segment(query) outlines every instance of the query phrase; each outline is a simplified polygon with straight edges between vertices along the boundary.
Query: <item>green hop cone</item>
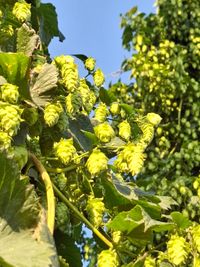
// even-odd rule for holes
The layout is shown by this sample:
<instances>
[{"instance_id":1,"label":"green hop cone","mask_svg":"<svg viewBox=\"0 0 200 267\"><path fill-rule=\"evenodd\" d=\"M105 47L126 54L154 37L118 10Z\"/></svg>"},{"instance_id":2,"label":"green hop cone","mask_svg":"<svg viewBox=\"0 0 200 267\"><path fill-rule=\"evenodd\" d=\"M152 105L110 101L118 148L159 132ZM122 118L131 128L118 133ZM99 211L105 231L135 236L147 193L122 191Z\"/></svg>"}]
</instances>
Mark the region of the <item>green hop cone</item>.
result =
<instances>
[{"instance_id":1,"label":"green hop cone","mask_svg":"<svg viewBox=\"0 0 200 267\"><path fill-rule=\"evenodd\" d=\"M143 166L145 158L144 152L144 148L141 144L137 144L129 143L124 148L118 155L116 160L115 160L114 164L119 171L122 172L130 172L133 176L139 173L141 170Z\"/></svg>"},{"instance_id":2,"label":"green hop cone","mask_svg":"<svg viewBox=\"0 0 200 267\"><path fill-rule=\"evenodd\" d=\"M102 123L94 127L94 130L95 134L101 142L107 142L111 141L111 140L115 135L115 133L113 129L109 123L107 122L103 122L105 123Z\"/></svg>"},{"instance_id":3,"label":"green hop cone","mask_svg":"<svg viewBox=\"0 0 200 267\"><path fill-rule=\"evenodd\" d=\"M122 238L122 232L120 231L114 231L112 234L112 239L115 244L119 244Z\"/></svg>"},{"instance_id":4,"label":"green hop cone","mask_svg":"<svg viewBox=\"0 0 200 267\"><path fill-rule=\"evenodd\" d=\"M22 118L26 121L27 124L31 126L35 124L38 120L39 114L38 116L38 112L36 108L25 108L22 114Z\"/></svg>"},{"instance_id":5,"label":"green hop cone","mask_svg":"<svg viewBox=\"0 0 200 267\"><path fill-rule=\"evenodd\" d=\"M167 250L169 261L175 265L179 265L183 263L184 263L187 258L188 254L188 244L184 238L176 235L172 235L170 239L167 243Z\"/></svg>"},{"instance_id":6,"label":"green hop cone","mask_svg":"<svg viewBox=\"0 0 200 267\"><path fill-rule=\"evenodd\" d=\"M98 256L97 263L97 267L117 267L119 266L119 262L117 254L114 250L108 249L110 250L103 250Z\"/></svg>"},{"instance_id":7,"label":"green hop cone","mask_svg":"<svg viewBox=\"0 0 200 267\"><path fill-rule=\"evenodd\" d=\"M100 122L104 122L108 114L108 110L106 105L104 103L100 103L96 109L95 112L95 116L94 118Z\"/></svg>"},{"instance_id":8,"label":"green hop cone","mask_svg":"<svg viewBox=\"0 0 200 267\"><path fill-rule=\"evenodd\" d=\"M58 202L56 205L56 211L55 215L56 219L56 228L57 228L62 231L64 232L69 224L70 220L70 216L69 211L65 204L61 202Z\"/></svg>"},{"instance_id":9,"label":"green hop cone","mask_svg":"<svg viewBox=\"0 0 200 267\"><path fill-rule=\"evenodd\" d=\"M122 121L118 126L119 130L119 136L126 140L127 141L130 139L131 135L131 127L127 120Z\"/></svg>"},{"instance_id":10,"label":"green hop cone","mask_svg":"<svg viewBox=\"0 0 200 267\"><path fill-rule=\"evenodd\" d=\"M11 146L11 142L12 140L10 136L5 132L0 131L0 151L4 150L8 150Z\"/></svg>"},{"instance_id":11,"label":"green hop cone","mask_svg":"<svg viewBox=\"0 0 200 267\"><path fill-rule=\"evenodd\" d=\"M146 257L144 264L144 267L156 267L156 264L155 259L150 256Z\"/></svg>"},{"instance_id":12,"label":"green hop cone","mask_svg":"<svg viewBox=\"0 0 200 267\"><path fill-rule=\"evenodd\" d=\"M60 116L63 111L62 105L60 103L57 103L53 104L48 104L45 106L44 113L44 119L46 124L50 127L51 127L57 124L58 121Z\"/></svg>"},{"instance_id":13,"label":"green hop cone","mask_svg":"<svg viewBox=\"0 0 200 267\"><path fill-rule=\"evenodd\" d=\"M90 57L88 57L85 62L85 64L84 64L86 69L91 72L92 71L94 70L96 62L94 58Z\"/></svg>"},{"instance_id":14,"label":"green hop cone","mask_svg":"<svg viewBox=\"0 0 200 267\"><path fill-rule=\"evenodd\" d=\"M3 100L12 104L14 104L18 101L19 95L18 86L12 84L6 83L1 86L1 96L2 100Z\"/></svg>"},{"instance_id":15,"label":"green hop cone","mask_svg":"<svg viewBox=\"0 0 200 267\"><path fill-rule=\"evenodd\" d=\"M66 64L70 63L74 63L74 58L70 56L60 55L62 56L59 56L55 57L53 62L60 68Z\"/></svg>"},{"instance_id":16,"label":"green hop cone","mask_svg":"<svg viewBox=\"0 0 200 267\"><path fill-rule=\"evenodd\" d=\"M196 225L198 226L194 226L191 231L194 244L198 252L200 253L200 225Z\"/></svg>"},{"instance_id":17,"label":"green hop cone","mask_svg":"<svg viewBox=\"0 0 200 267\"><path fill-rule=\"evenodd\" d=\"M14 30L12 25L8 24L2 24L0 28L0 43L4 43L8 41L10 37L11 38L14 34Z\"/></svg>"},{"instance_id":18,"label":"green hop cone","mask_svg":"<svg viewBox=\"0 0 200 267\"><path fill-rule=\"evenodd\" d=\"M101 69L97 69L94 74L93 77L95 86L100 87L102 86L105 80L104 74L103 73Z\"/></svg>"},{"instance_id":19,"label":"green hop cone","mask_svg":"<svg viewBox=\"0 0 200 267\"><path fill-rule=\"evenodd\" d=\"M118 102L113 102L110 107L110 112L114 115L118 115L120 112L120 107Z\"/></svg>"},{"instance_id":20,"label":"green hop cone","mask_svg":"<svg viewBox=\"0 0 200 267\"><path fill-rule=\"evenodd\" d=\"M139 122L138 125L142 132L141 141L141 142L146 143L146 146L151 142L154 136L154 125L153 127L152 123L146 122L142 121L144 122Z\"/></svg>"},{"instance_id":21,"label":"green hop cone","mask_svg":"<svg viewBox=\"0 0 200 267\"><path fill-rule=\"evenodd\" d=\"M80 94L78 93L80 92L75 92L73 93L69 93L65 99L66 109L69 114L74 115L79 112L82 106L82 99Z\"/></svg>"},{"instance_id":22,"label":"green hop cone","mask_svg":"<svg viewBox=\"0 0 200 267\"><path fill-rule=\"evenodd\" d=\"M153 125L153 126L157 126L161 121L162 119L158 114L154 113L148 113L146 116L147 121Z\"/></svg>"},{"instance_id":23,"label":"green hop cone","mask_svg":"<svg viewBox=\"0 0 200 267\"><path fill-rule=\"evenodd\" d=\"M103 203L101 198L89 198L89 201L88 199L86 209L89 216L90 222L97 228L102 224L103 212L104 214L105 208L104 203Z\"/></svg>"},{"instance_id":24,"label":"green hop cone","mask_svg":"<svg viewBox=\"0 0 200 267\"><path fill-rule=\"evenodd\" d=\"M14 149L14 159L17 163L19 167L20 170L24 167L28 160L28 152L26 148L22 146L15 146Z\"/></svg>"},{"instance_id":25,"label":"green hop cone","mask_svg":"<svg viewBox=\"0 0 200 267\"><path fill-rule=\"evenodd\" d=\"M65 139L61 138L60 142L54 143L54 147L55 155L60 159L62 163L67 165L67 164L71 162L73 158L76 154L76 150L74 146L73 145L73 139Z\"/></svg>"},{"instance_id":26,"label":"green hop cone","mask_svg":"<svg viewBox=\"0 0 200 267\"><path fill-rule=\"evenodd\" d=\"M108 159L104 153L97 149L95 149L91 154L88 159L86 163L86 166L88 170L92 176L98 175L101 171L103 171L107 169Z\"/></svg>"},{"instance_id":27,"label":"green hop cone","mask_svg":"<svg viewBox=\"0 0 200 267\"><path fill-rule=\"evenodd\" d=\"M60 116L58 121L57 126L61 132L65 132L68 128L69 126L69 122L67 114L64 112L62 112Z\"/></svg>"},{"instance_id":28,"label":"green hop cone","mask_svg":"<svg viewBox=\"0 0 200 267\"><path fill-rule=\"evenodd\" d=\"M31 16L31 4L29 4L25 2L21 3L22 2L16 2L13 8L12 12L15 17L21 22L24 22L30 20Z\"/></svg>"},{"instance_id":29,"label":"green hop cone","mask_svg":"<svg viewBox=\"0 0 200 267\"><path fill-rule=\"evenodd\" d=\"M2 102L0 102L0 127L3 131L7 132L10 136L12 136L16 135L20 127L20 124L22 120L21 118L21 114L23 110L18 107L19 106L9 104Z\"/></svg>"}]
</instances>

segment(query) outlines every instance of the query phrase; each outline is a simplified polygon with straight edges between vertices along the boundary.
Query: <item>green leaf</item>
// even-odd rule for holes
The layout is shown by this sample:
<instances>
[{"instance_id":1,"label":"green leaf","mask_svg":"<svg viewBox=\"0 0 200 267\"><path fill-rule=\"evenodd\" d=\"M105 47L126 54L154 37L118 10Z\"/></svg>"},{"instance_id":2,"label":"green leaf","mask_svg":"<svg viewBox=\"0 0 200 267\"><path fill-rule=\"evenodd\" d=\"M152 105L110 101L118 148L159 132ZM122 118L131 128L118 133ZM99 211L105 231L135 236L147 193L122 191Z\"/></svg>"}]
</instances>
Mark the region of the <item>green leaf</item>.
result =
<instances>
[{"instance_id":1,"label":"green leaf","mask_svg":"<svg viewBox=\"0 0 200 267\"><path fill-rule=\"evenodd\" d=\"M189 219L179 212L174 211L174 213L173 211L170 215L175 224L179 227L177 228L185 229L192 225L192 223Z\"/></svg>"},{"instance_id":2,"label":"green leaf","mask_svg":"<svg viewBox=\"0 0 200 267\"><path fill-rule=\"evenodd\" d=\"M27 179L20 179L20 175L16 165L15 167L12 159L8 159L2 152L0 155L0 201L0 262L2 267L32 267L36 266L41 267L49 267L54 262L53 266L58 267L58 264L55 251L49 240L45 239L44 235L50 237L47 226L43 224L44 219L39 221L39 206L38 201L31 185L29 185Z\"/></svg>"},{"instance_id":3,"label":"green leaf","mask_svg":"<svg viewBox=\"0 0 200 267\"><path fill-rule=\"evenodd\" d=\"M86 55L82 54L73 54L71 55L79 59L84 63L87 59L88 57Z\"/></svg>"},{"instance_id":4,"label":"green leaf","mask_svg":"<svg viewBox=\"0 0 200 267\"><path fill-rule=\"evenodd\" d=\"M135 110L133 109L134 108L127 104L120 104L120 107L124 109L125 112L129 115L134 115L135 114Z\"/></svg>"},{"instance_id":5,"label":"green leaf","mask_svg":"<svg viewBox=\"0 0 200 267\"><path fill-rule=\"evenodd\" d=\"M2 84L7 83L7 80L2 76L0 76L0 85L4 85Z\"/></svg>"},{"instance_id":6,"label":"green leaf","mask_svg":"<svg viewBox=\"0 0 200 267\"><path fill-rule=\"evenodd\" d=\"M112 90L107 90L102 87L101 89L100 87L99 96L101 101L103 102L107 105L109 105L113 102L117 100L116 96L110 91Z\"/></svg>"},{"instance_id":7,"label":"green leaf","mask_svg":"<svg viewBox=\"0 0 200 267\"><path fill-rule=\"evenodd\" d=\"M23 52L25 55L30 56L31 56L33 52L36 48L38 44L39 40L39 36L36 34L34 30L30 28L25 24L23 24L21 28L20 27L17 33L17 51L19 52Z\"/></svg>"},{"instance_id":8,"label":"green leaf","mask_svg":"<svg viewBox=\"0 0 200 267\"><path fill-rule=\"evenodd\" d=\"M62 256L69 264L70 267L82 267L81 256L80 251L76 244L75 245L75 240L74 240L66 234L62 232L57 230L54 235L55 235L55 241L58 252L58 254Z\"/></svg>"},{"instance_id":9,"label":"green leaf","mask_svg":"<svg viewBox=\"0 0 200 267\"><path fill-rule=\"evenodd\" d=\"M88 131L81 130L81 133L82 131L85 136L86 137L91 141L93 146L97 144L99 142L98 139L95 134Z\"/></svg>"},{"instance_id":10,"label":"green leaf","mask_svg":"<svg viewBox=\"0 0 200 267\"><path fill-rule=\"evenodd\" d=\"M159 205L162 209L167 210L171 209L171 206L176 205L178 205L178 203L170 197L166 196L155 196L160 200Z\"/></svg>"},{"instance_id":11,"label":"green leaf","mask_svg":"<svg viewBox=\"0 0 200 267\"><path fill-rule=\"evenodd\" d=\"M28 74L30 63L30 58L22 53L0 53L0 75L2 75L7 81L8 82L19 86L19 88L20 96L24 98L29 98L28 83Z\"/></svg>"},{"instance_id":12,"label":"green leaf","mask_svg":"<svg viewBox=\"0 0 200 267\"><path fill-rule=\"evenodd\" d=\"M47 64L44 64L38 76L33 84L30 89L30 91L31 97L34 103L38 106L44 106L46 103L51 101L52 96L52 92L51 90L57 88L58 74L56 67L54 65L45 63Z\"/></svg>"},{"instance_id":13,"label":"green leaf","mask_svg":"<svg viewBox=\"0 0 200 267\"><path fill-rule=\"evenodd\" d=\"M43 42L48 46L48 45L53 37L59 37L59 41L63 41L65 38L61 32L59 31L58 26L57 13L56 13L54 5L50 4L51 3L43 4L41 2L40 6L37 11L38 11L39 16L40 24L39 34L42 41Z\"/></svg>"},{"instance_id":14,"label":"green leaf","mask_svg":"<svg viewBox=\"0 0 200 267\"><path fill-rule=\"evenodd\" d=\"M70 134L73 138L78 147L84 150L84 151L88 151L92 149L93 148L93 144L91 140L87 137L85 135L82 131L93 132L93 128L89 118L83 115L80 115L73 119L69 119L69 130L68 130Z\"/></svg>"}]
</instances>

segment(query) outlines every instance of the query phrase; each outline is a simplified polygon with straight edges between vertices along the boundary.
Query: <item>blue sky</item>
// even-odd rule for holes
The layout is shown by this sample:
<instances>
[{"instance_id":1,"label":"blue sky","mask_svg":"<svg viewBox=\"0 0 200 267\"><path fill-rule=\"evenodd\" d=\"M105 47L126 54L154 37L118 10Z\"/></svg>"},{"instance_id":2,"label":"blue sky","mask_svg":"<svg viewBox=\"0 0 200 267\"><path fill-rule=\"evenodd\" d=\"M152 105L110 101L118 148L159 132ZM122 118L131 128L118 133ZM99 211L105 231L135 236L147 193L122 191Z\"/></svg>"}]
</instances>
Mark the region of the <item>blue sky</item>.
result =
<instances>
[{"instance_id":1,"label":"blue sky","mask_svg":"<svg viewBox=\"0 0 200 267\"><path fill-rule=\"evenodd\" d=\"M53 57L62 54L83 54L94 57L96 59L98 67L102 68L106 76L107 83L111 80L116 82L120 76L112 75L121 68L120 67L123 60L128 56L128 52L123 49L121 40L122 32L120 28L120 15L126 12L131 8L137 4L139 11L147 13L153 12L155 9L153 6L154 0L103 0L99 1L89 0L44 0L41 2L45 3L50 2L55 5L58 15L60 29L67 39L61 44L56 37L50 44L50 52ZM127 80L127 75L123 75L122 80Z\"/></svg>"}]
</instances>

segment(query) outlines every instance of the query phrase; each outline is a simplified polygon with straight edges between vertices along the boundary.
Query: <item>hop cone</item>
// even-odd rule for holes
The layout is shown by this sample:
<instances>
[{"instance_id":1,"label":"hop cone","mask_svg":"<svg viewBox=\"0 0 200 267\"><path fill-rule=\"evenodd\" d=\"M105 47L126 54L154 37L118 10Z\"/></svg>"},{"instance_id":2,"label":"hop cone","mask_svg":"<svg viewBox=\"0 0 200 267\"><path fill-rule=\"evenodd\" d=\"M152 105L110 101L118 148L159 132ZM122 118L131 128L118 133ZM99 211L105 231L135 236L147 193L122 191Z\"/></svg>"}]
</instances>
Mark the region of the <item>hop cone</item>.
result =
<instances>
[{"instance_id":1,"label":"hop cone","mask_svg":"<svg viewBox=\"0 0 200 267\"><path fill-rule=\"evenodd\" d=\"M101 69L97 69L94 74L93 79L94 77L94 83L97 87L101 87L105 80L104 75Z\"/></svg>"},{"instance_id":2,"label":"hop cone","mask_svg":"<svg viewBox=\"0 0 200 267\"><path fill-rule=\"evenodd\" d=\"M16 2L13 8L12 12L15 17L21 22L28 21L30 19L31 15L31 4L25 3L26 2L20 3L21 2Z\"/></svg>"},{"instance_id":3,"label":"hop cone","mask_svg":"<svg viewBox=\"0 0 200 267\"><path fill-rule=\"evenodd\" d=\"M108 122L103 122L105 123L102 123L94 127L94 131L96 135L101 142L109 142L115 135L115 133L113 129Z\"/></svg>"},{"instance_id":4,"label":"hop cone","mask_svg":"<svg viewBox=\"0 0 200 267\"><path fill-rule=\"evenodd\" d=\"M126 119L125 121L123 121L118 125L119 131L119 136L120 136L124 139L128 141L130 139L131 135L131 127L129 123L128 123Z\"/></svg>"},{"instance_id":5,"label":"hop cone","mask_svg":"<svg viewBox=\"0 0 200 267\"><path fill-rule=\"evenodd\" d=\"M44 119L46 124L50 127L54 126L58 121L60 116L63 111L63 109L60 103L56 103L54 104L48 104L45 106L44 115Z\"/></svg>"},{"instance_id":6,"label":"hop cone","mask_svg":"<svg viewBox=\"0 0 200 267\"><path fill-rule=\"evenodd\" d=\"M104 153L97 149L95 150L93 150L93 151L89 157L86 163L86 166L88 170L91 174L93 176L94 176L107 169L108 159Z\"/></svg>"},{"instance_id":7,"label":"hop cone","mask_svg":"<svg viewBox=\"0 0 200 267\"><path fill-rule=\"evenodd\" d=\"M75 92L73 93L69 93L67 97L65 99L66 109L69 114L73 115L79 111L82 106L82 102L81 95L80 96L79 92Z\"/></svg>"},{"instance_id":8,"label":"hop cone","mask_svg":"<svg viewBox=\"0 0 200 267\"><path fill-rule=\"evenodd\" d=\"M105 210L105 208L104 204L100 198L90 198L87 202L86 210L87 210L90 220L93 225L98 228L101 225L102 221L103 214Z\"/></svg>"},{"instance_id":9,"label":"hop cone","mask_svg":"<svg viewBox=\"0 0 200 267\"><path fill-rule=\"evenodd\" d=\"M144 162L145 157L143 152L144 150L143 146L142 146L139 144L135 145L137 144L129 143L131 144L126 145L122 151L118 154L117 158L114 163L117 168L120 172L131 172L131 173L133 176L139 173L140 172Z\"/></svg>"},{"instance_id":10,"label":"hop cone","mask_svg":"<svg viewBox=\"0 0 200 267\"><path fill-rule=\"evenodd\" d=\"M183 237L180 237L176 235L173 235L167 243L167 251L169 260L175 265L178 265L184 263L187 257L188 253L188 245L186 241Z\"/></svg>"},{"instance_id":11,"label":"hop cone","mask_svg":"<svg viewBox=\"0 0 200 267\"><path fill-rule=\"evenodd\" d=\"M6 83L1 86L1 96L2 100L3 100L12 104L15 104L18 100L19 97L18 86L12 84Z\"/></svg>"},{"instance_id":12,"label":"hop cone","mask_svg":"<svg viewBox=\"0 0 200 267\"><path fill-rule=\"evenodd\" d=\"M96 97L93 91L91 91L85 80L86 79L80 79L79 84L79 86L78 91L80 95L82 100L82 104L85 110L89 113L92 109L93 108L96 101Z\"/></svg>"},{"instance_id":13,"label":"hop cone","mask_svg":"<svg viewBox=\"0 0 200 267\"><path fill-rule=\"evenodd\" d=\"M21 109L17 106L4 103L1 102L0 105L0 125L1 129L7 133L11 136L16 135L18 130L19 130L20 124L22 120L21 117L22 109Z\"/></svg>"},{"instance_id":14,"label":"hop cone","mask_svg":"<svg viewBox=\"0 0 200 267\"><path fill-rule=\"evenodd\" d=\"M104 122L108 113L107 107L104 103L100 103L98 107L96 108L95 112L95 116L94 118L100 122Z\"/></svg>"},{"instance_id":15,"label":"hop cone","mask_svg":"<svg viewBox=\"0 0 200 267\"><path fill-rule=\"evenodd\" d=\"M11 138L8 134L8 133L0 131L0 151L3 150L8 150L11 146Z\"/></svg>"},{"instance_id":16,"label":"hop cone","mask_svg":"<svg viewBox=\"0 0 200 267\"><path fill-rule=\"evenodd\" d=\"M73 156L75 156L76 152L76 150L74 146L73 145L73 140L71 139L61 139L58 143L54 143L54 148L56 156L60 159L63 164L67 164L72 161Z\"/></svg>"},{"instance_id":17,"label":"hop cone","mask_svg":"<svg viewBox=\"0 0 200 267\"><path fill-rule=\"evenodd\" d=\"M110 107L110 112L114 115L115 115L119 114L120 110L120 107L118 102L113 102Z\"/></svg>"},{"instance_id":18,"label":"hop cone","mask_svg":"<svg viewBox=\"0 0 200 267\"><path fill-rule=\"evenodd\" d=\"M191 231L192 235L193 241L198 252L200 253L200 225L196 225L198 226L194 226Z\"/></svg>"},{"instance_id":19,"label":"hop cone","mask_svg":"<svg viewBox=\"0 0 200 267\"><path fill-rule=\"evenodd\" d=\"M162 119L158 114L154 113L148 113L146 117L147 121L153 125L153 126L157 126L161 121Z\"/></svg>"},{"instance_id":20,"label":"hop cone","mask_svg":"<svg viewBox=\"0 0 200 267\"><path fill-rule=\"evenodd\" d=\"M95 67L95 63L96 63L95 59L91 57L90 57L86 59L85 64L85 68L89 71L93 71Z\"/></svg>"},{"instance_id":21,"label":"hop cone","mask_svg":"<svg viewBox=\"0 0 200 267\"><path fill-rule=\"evenodd\" d=\"M104 250L98 255L97 266L98 267L118 267L119 265L118 256L117 258L117 253L113 250Z\"/></svg>"}]
</instances>

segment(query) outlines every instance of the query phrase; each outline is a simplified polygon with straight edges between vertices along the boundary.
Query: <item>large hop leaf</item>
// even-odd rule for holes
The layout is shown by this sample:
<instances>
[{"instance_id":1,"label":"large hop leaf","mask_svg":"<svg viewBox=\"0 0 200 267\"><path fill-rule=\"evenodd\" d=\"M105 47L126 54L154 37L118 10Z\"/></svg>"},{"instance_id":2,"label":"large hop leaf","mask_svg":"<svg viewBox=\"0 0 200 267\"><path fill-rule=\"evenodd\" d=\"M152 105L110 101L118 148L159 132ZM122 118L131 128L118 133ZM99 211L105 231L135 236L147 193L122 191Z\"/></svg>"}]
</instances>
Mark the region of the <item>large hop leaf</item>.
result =
<instances>
[{"instance_id":1,"label":"large hop leaf","mask_svg":"<svg viewBox=\"0 0 200 267\"><path fill-rule=\"evenodd\" d=\"M50 237L46 226L43 222L39 221L39 207L38 202L33 190L33 187L29 185L26 179L20 179L20 175L17 167L13 165L12 159L8 159L4 154L0 154L0 210L0 266L5 267L9 266L16 267L31 267L35 266L40 267L47 267L51 265L53 260L53 266L58 266L58 265L54 249L45 236L45 235Z\"/></svg>"}]
</instances>

